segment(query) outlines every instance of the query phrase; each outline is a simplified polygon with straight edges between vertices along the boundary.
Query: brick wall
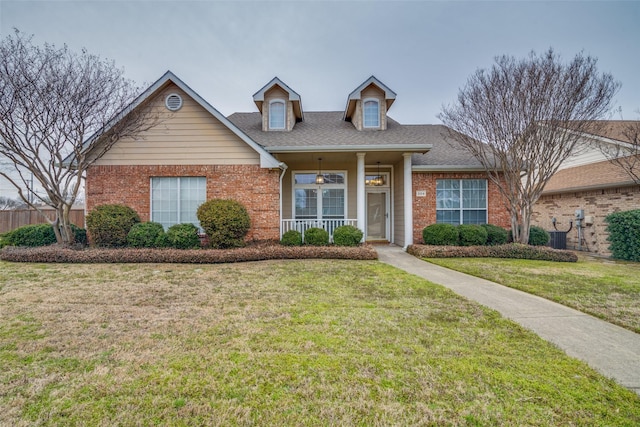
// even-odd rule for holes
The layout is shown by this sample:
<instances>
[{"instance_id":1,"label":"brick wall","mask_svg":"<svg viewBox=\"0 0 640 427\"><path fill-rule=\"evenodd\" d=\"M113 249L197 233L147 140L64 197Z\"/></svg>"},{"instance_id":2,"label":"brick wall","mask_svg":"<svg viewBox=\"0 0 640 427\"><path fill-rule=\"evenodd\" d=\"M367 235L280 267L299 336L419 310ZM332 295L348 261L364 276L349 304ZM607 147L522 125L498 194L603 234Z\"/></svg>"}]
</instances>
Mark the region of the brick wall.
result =
<instances>
[{"instance_id":1,"label":"brick wall","mask_svg":"<svg viewBox=\"0 0 640 427\"><path fill-rule=\"evenodd\" d=\"M547 230L554 230L551 218L556 217L558 230L565 231L569 228L569 221L574 220L575 211L582 208L586 216L593 217L593 224L585 226L582 231L582 242L579 246L577 229L575 226L567 235L567 249L577 249L580 245L582 250L605 256L610 256L609 245L607 241L606 223L604 219L607 215L614 212L631 210L640 208L640 186L628 186L615 188L547 195L541 197L535 205L532 223Z\"/></svg>"},{"instance_id":2,"label":"brick wall","mask_svg":"<svg viewBox=\"0 0 640 427\"><path fill-rule=\"evenodd\" d=\"M412 177L413 185L413 238L415 243L423 243L422 230L427 226L436 222L436 180L441 179L487 179L488 192L488 223L506 228L510 228L510 217L504 206L503 198L496 185L489 180L483 171L478 173L413 173ZM417 191L426 191L426 197L416 197Z\"/></svg>"},{"instance_id":3,"label":"brick wall","mask_svg":"<svg viewBox=\"0 0 640 427\"><path fill-rule=\"evenodd\" d=\"M87 171L86 188L86 207L88 213L96 206L103 204L124 204L137 211L142 221L150 221L150 178L155 177L173 177L190 176L207 178L207 199L219 198L234 199L242 203L248 210L252 225L247 237L248 240L256 240L279 239L279 171L264 169L256 165L159 165L141 166L93 166Z\"/></svg>"}]
</instances>

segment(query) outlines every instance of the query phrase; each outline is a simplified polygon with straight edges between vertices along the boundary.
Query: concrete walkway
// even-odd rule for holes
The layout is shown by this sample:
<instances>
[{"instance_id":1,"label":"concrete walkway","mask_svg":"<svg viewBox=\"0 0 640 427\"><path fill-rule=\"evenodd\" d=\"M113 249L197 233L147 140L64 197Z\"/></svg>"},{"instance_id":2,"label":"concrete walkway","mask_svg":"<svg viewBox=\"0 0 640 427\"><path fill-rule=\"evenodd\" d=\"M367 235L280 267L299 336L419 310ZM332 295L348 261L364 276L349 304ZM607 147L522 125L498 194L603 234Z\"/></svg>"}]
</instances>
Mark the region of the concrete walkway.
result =
<instances>
[{"instance_id":1,"label":"concrete walkway","mask_svg":"<svg viewBox=\"0 0 640 427\"><path fill-rule=\"evenodd\" d=\"M444 286L465 297L497 311L565 351L568 355L582 360L607 377L612 378L620 384L640 394L640 335L578 311L536 296L488 281L431 264L408 254L396 246L376 246L380 261Z\"/></svg>"}]
</instances>

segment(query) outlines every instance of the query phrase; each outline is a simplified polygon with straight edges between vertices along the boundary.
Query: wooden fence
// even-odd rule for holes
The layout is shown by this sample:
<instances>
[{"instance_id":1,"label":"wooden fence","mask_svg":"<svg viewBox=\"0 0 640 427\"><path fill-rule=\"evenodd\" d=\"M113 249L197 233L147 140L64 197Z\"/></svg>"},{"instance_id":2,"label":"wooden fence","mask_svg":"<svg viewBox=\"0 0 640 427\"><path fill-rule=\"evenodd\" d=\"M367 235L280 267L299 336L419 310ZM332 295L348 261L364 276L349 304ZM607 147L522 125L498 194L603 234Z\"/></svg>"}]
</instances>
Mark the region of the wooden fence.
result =
<instances>
[{"instance_id":1,"label":"wooden fence","mask_svg":"<svg viewBox=\"0 0 640 427\"><path fill-rule=\"evenodd\" d=\"M19 210L0 210L0 233L5 233L21 226L33 224L46 223L48 222L39 211L29 209L23 209ZM72 209L70 212L70 218L72 223L80 227L84 227L84 209ZM44 210L45 215L52 220L55 219L55 211L51 210Z\"/></svg>"}]
</instances>

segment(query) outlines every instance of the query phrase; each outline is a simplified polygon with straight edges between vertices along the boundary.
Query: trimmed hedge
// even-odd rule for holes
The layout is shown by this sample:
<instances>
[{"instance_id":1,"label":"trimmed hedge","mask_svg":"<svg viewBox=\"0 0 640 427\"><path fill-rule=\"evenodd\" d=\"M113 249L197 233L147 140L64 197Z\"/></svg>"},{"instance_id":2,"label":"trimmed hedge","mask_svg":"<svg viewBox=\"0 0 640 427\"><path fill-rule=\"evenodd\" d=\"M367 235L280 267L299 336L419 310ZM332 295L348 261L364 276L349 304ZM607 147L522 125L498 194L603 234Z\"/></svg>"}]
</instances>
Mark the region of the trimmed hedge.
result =
<instances>
[{"instance_id":1,"label":"trimmed hedge","mask_svg":"<svg viewBox=\"0 0 640 427\"><path fill-rule=\"evenodd\" d=\"M127 236L134 224L139 223L140 219L137 213L131 208L125 205L112 204L108 205L100 205L86 215L86 219L87 229L93 244L99 247L123 247L127 245Z\"/></svg>"},{"instance_id":2,"label":"trimmed hedge","mask_svg":"<svg viewBox=\"0 0 640 427\"><path fill-rule=\"evenodd\" d=\"M304 236L304 243L309 245L316 246L323 246L329 244L329 234L325 229L315 227L311 227L305 231Z\"/></svg>"},{"instance_id":3,"label":"trimmed hedge","mask_svg":"<svg viewBox=\"0 0 640 427\"><path fill-rule=\"evenodd\" d=\"M530 228L528 244L534 246L545 246L549 243L550 239L550 235L547 231L540 227L534 226L530 226ZM512 232L513 231L509 230L508 235L508 241L513 243L513 237Z\"/></svg>"},{"instance_id":4,"label":"trimmed hedge","mask_svg":"<svg viewBox=\"0 0 640 427\"><path fill-rule=\"evenodd\" d=\"M423 239L426 245L457 245L458 243L459 235L458 228L452 224L436 223L428 226L423 229Z\"/></svg>"},{"instance_id":5,"label":"trimmed hedge","mask_svg":"<svg viewBox=\"0 0 640 427\"><path fill-rule=\"evenodd\" d=\"M197 249L201 247L198 227L190 223L184 223L182 224L176 224L168 228L166 235L168 243L168 246L178 249Z\"/></svg>"},{"instance_id":6,"label":"trimmed hedge","mask_svg":"<svg viewBox=\"0 0 640 427\"><path fill-rule=\"evenodd\" d=\"M295 230L289 230L284 233L280 242L283 246L301 246L303 242L302 239L302 235L299 231Z\"/></svg>"},{"instance_id":7,"label":"trimmed hedge","mask_svg":"<svg viewBox=\"0 0 640 427\"><path fill-rule=\"evenodd\" d=\"M499 245L506 244L508 240L508 236L509 234L507 230L501 227L495 225L489 224L480 225L487 231L487 240L486 244L491 246L495 245Z\"/></svg>"},{"instance_id":8,"label":"trimmed hedge","mask_svg":"<svg viewBox=\"0 0 640 427\"><path fill-rule=\"evenodd\" d=\"M33 224L23 226L13 230L3 235L3 244L6 246L21 246L34 247L51 245L57 242L52 224ZM71 228L74 233L75 244L86 245L87 241L86 230L71 224Z\"/></svg>"},{"instance_id":9,"label":"trimmed hedge","mask_svg":"<svg viewBox=\"0 0 640 427\"><path fill-rule=\"evenodd\" d=\"M133 225L127 236L127 243L129 247L140 248L149 248L158 247L158 245L163 243L161 236L165 234L163 226L159 223L155 222L146 222L142 223L137 223Z\"/></svg>"},{"instance_id":10,"label":"trimmed hedge","mask_svg":"<svg viewBox=\"0 0 640 427\"><path fill-rule=\"evenodd\" d=\"M278 244L257 244L243 248L224 250L206 249L190 250L164 249L137 249L129 248L113 249L91 248L83 250L76 250L53 246L33 248L6 247L0 251L0 260L15 262L61 263L187 263L200 264L289 259L339 259L362 260L376 260L378 256L374 248L368 245L363 245L355 247L321 246L286 247Z\"/></svg>"},{"instance_id":11,"label":"trimmed hedge","mask_svg":"<svg viewBox=\"0 0 640 427\"><path fill-rule=\"evenodd\" d=\"M610 243L609 249L613 258L617 259L633 261L640 261L640 210L630 210L632 211L618 212L609 215L604 219L608 224L606 229L609 233L608 240Z\"/></svg>"},{"instance_id":12,"label":"trimmed hedge","mask_svg":"<svg viewBox=\"0 0 640 427\"><path fill-rule=\"evenodd\" d=\"M355 246L359 245L363 237L363 232L354 226L349 225L345 225L335 228L333 235L333 240L335 245L342 246Z\"/></svg>"},{"instance_id":13,"label":"trimmed hedge","mask_svg":"<svg viewBox=\"0 0 640 427\"><path fill-rule=\"evenodd\" d=\"M452 258L475 257L508 258L536 260L556 261L559 262L577 262L578 258L576 254L570 251L553 249L545 246L533 246L514 243L492 246L470 246L466 247L456 246L411 245L407 248L407 252L415 256L422 258Z\"/></svg>"},{"instance_id":14,"label":"trimmed hedge","mask_svg":"<svg viewBox=\"0 0 640 427\"><path fill-rule=\"evenodd\" d=\"M219 249L243 247L245 243L244 239L248 232L250 227L250 218L246 209L240 202L229 199L213 199L201 204L197 211L197 216L201 226L209 238L209 243L210 247Z\"/></svg>"},{"instance_id":15,"label":"trimmed hedge","mask_svg":"<svg viewBox=\"0 0 640 427\"><path fill-rule=\"evenodd\" d=\"M488 235L486 230L479 225L468 224L458 225L459 241L459 245L464 246L472 246L485 245L487 242Z\"/></svg>"}]
</instances>

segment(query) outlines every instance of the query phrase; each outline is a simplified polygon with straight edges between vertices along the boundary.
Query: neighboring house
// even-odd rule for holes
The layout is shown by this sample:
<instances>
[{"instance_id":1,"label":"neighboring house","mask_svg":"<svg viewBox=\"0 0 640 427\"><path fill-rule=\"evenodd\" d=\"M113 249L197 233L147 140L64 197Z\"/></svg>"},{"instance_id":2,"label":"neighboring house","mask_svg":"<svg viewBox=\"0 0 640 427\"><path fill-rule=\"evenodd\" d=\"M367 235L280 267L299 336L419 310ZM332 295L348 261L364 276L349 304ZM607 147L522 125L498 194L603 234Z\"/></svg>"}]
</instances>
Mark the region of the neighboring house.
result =
<instances>
[{"instance_id":1,"label":"neighboring house","mask_svg":"<svg viewBox=\"0 0 640 427\"><path fill-rule=\"evenodd\" d=\"M633 122L625 121L607 121L598 129L597 134L585 134L579 143L575 154L566 161L548 183L535 206L532 223L548 230L554 230L552 219L556 218L556 228L565 232L573 221L573 228L567 235L567 249L577 249L605 256L610 256L608 237L605 218L610 213L640 208L640 187L620 166L609 161L602 152L601 147L614 146L629 142L626 130ZM583 216L578 225L578 214Z\"/></svg>"},{"instance_id":2,"label":"neighboring house","mask_svg":"<svg viewBox=\"0 0 640 427\"><path fill-rule=\"evenodd\" d=\"M401 125L387 115L397 95L373 75L350 93L344 110L333 112L304 112L299 94L276 77L252 96L258 111L253 113L237 113L225 117L173 74L168 72L135 101L134 108L150 106L172 112L162 123L145 134L143 139L119 141L86 172L86 206L88 211L101 204L122 202L136 210L143 221L152 220L167 226L183 222L197 223L195 210L205 200L215 198L233 198L245 204L253 223L247 239L257 240L277 239L289 229L304 230L311 226L320 226L331 232L339 225L350 224L364 230L366 241L387 241L403 246L422 241L422 228L436 222L494 224L509 227L509 219L497 188L488 179L481 165L460 148L445 141L446 127L439 125Z\"/></svg>"}]
</instances>

